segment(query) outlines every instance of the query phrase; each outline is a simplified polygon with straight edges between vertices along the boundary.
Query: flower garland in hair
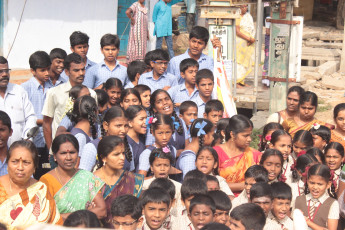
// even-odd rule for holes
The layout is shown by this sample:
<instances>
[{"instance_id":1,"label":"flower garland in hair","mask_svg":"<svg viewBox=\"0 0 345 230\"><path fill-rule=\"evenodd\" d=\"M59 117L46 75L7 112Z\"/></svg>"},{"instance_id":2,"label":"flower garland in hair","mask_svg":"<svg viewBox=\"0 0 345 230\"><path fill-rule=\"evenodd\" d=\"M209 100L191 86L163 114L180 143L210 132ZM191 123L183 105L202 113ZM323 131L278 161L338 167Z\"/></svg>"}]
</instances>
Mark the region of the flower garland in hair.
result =
<instances>
[{"instance_id":1,"label":"flower garland in hair","mask_svg":"<svg viewBox=\"0 0 345 230\"><path fill-rule=\"evenodd\" d=\"M74 99L71 97L69 97L65 106L65 108L64 112L61 117L60 120L62 120L69 111L70 113L73 109L74 103Z\"/></svg>"},{"instance_id":2,"label":"flower garland in hair","mask_svg":"<svg viewBox=\"0 0 345 230\"><path fill-rule=\"evenodd\" d=\"M316 123L314 123L313 126L314 129L317 130L320 128L320 124Z\"/></svg>"},{"instance_id":3,"label":"flower garland in hair","mask_svg":"<svg viewBox=\"0 0 345 230\"><path fill-rule=\"evenodd\" d=\"M147 129L149 130L151 127L151 125L156 123L157 122L157 118L155 117L147 117L146 120Z\"/></svg>"},{"instance_id":4,"label":"flower garland in hair","mask_svg":"<svg viewBox=\"0 0 345 230\"><path fill-rule=\"evenodd\" d=\"M267 141L266 143L268 146L271 142L270 143L271 139L271 135L266 135L265 138L266 142Z\"/></svg>"}]
</instances>

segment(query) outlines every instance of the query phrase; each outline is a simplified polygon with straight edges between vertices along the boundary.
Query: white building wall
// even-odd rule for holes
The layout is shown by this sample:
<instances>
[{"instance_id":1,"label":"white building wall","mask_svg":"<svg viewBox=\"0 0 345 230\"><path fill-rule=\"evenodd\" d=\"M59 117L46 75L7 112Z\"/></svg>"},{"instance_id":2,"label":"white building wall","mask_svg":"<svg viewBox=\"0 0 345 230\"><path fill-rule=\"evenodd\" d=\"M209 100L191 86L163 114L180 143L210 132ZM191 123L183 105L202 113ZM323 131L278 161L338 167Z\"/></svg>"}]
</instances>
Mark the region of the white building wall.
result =
<instances>
[{"instance_id":1,"label":"white building wall","mask_svg":"<svg viewBox=\"0 0 345 230\"><path fill-rule=\"evenodd\" d=\"M69 37L72 32L78 30L86 33L90 38L89 44L90 46L88 56L92 61L99 62L103 59L100 49L100 39L104 34L109 33L117 34L117 0L59 0L55 1L51 0L28 0L24 12L21 24L14 44L10 55L9 51L14 39L24 4L24 0L8 0L5 4L5 12L4 39L3 48L4 56L8 57L10 68L29 68L28 60L30 55L37 50L42 50L49 53L52 48L61 48L70 53Z\"/></svg>"}]
</instances>

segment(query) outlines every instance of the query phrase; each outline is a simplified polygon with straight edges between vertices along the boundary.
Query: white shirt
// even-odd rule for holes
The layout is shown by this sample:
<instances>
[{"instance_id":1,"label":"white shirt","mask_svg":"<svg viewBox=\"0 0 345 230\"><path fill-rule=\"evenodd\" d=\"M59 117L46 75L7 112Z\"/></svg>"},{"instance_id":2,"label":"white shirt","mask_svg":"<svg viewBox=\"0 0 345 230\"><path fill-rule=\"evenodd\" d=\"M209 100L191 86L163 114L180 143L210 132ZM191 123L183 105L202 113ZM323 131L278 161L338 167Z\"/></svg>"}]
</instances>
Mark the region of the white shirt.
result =
<instances>
[{"instance_id":1,"label":"white shirt","mask_svg":"<svg viewBox=\"0 0 345 230\"><path fill-rule=\"evenodd\" d=\"M169 178L168 179L174 184L175 188L175 198L177 203L181 198L181 185L182 187L181 183L178 182ZM144 179L143 190L147 190L151 184L156 178L153 176L152 178L146 179L145 180Z\"/></svg>"},{"instance_id":2,"label":"white shirt","mask_svg":"<svg viewBox=\"0 0 345 230\"><path fill-rule=\"evenodd\" d=\"M20 86L12 83L8 83L6 91L4 97L0 97L0 110L5 111L9 116L11 120L11 125L13 130L12 137L9 137L8 143L9 147L13 142L23 139L21 138L26 138L27 132L32 128L36 126L37 117L36 117L33 106L29 99L26 91Z\"/></svg>"},{"instance_id":3,"label":"white shirt","mask_svg":"<svg viewBox=\"0 0 345 230\"><path fill-rule=\"evenodd\" d=\"M293 221L287 216L285 216L285 218L281 220L277 219L270 211L266 219L266 223L264 227L264 230L277 230L281 229L294 230L293 223Z\"/></svg>"},{"instance_id":4,"label":"white shirt","mask_svg":"<svg viewBox=\"0 0 345 230\"><path fill-rule=\"evenodd\" d=\"M214 175L218 180L219 182L220 190L227 194L229 196L234 196L234 195L225 179L225 178L222 177L218 175Z\"/></svg>"},{"instance_id":5,"label":"white shirt","mask_svg":"<svg viewBox=\"0 0 345 230\"><path fill-rule=\"evenodd\" d=\"M250 202L249 201L246 190L244 189L239 195L239 196L235 198L232 202L232 210L236 207L242 204L246 203Z\"/></svg>"},{"instance_id":6,"label":"white shirt","mask_svg":"<svg viewBox=\"0 0 345 230\"><path fill-rule=\"evenodd\" d=\"M295 205L295 201L298 196L304 195L305 186L304 182L301 179L296 182L291 182L293 183L289 184L291 188L292 192L292 199L291 206L294 207Z\"/></svg>"}]
</instances>

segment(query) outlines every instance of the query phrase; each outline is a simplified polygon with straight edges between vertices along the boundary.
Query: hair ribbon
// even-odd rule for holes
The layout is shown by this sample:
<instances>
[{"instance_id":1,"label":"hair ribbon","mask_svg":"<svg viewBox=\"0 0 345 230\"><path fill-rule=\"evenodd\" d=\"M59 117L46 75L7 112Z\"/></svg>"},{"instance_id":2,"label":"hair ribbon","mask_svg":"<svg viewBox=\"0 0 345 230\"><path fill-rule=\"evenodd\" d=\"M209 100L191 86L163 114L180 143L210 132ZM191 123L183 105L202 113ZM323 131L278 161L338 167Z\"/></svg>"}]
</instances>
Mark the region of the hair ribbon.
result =
<instances>
[{"instance_id":1,"label":"hair ribbon","mask_svg":"<svg viewBox=\"0 0 345 230\"><path fill-rule=\"evenodd\" d=\"M198 122L195 126L195 128L198 128L199 130L197 134L198 137L202 135L206 135L206 133L203 128L208 124L204 121L201 122Z\"/></svg>"},{"instance_id":2,"label":"hair ribbon","mask_svg":"<svg viewBox=\"0 0 345 230\"><path fill-rule=\"evenodd\" d=\"M180 125L179 122L177 122L174 116L170 117L172 118L174 127L176 131L178 129Z\"/></svg>"},{"instance_id":3,"label":"hair ribbon","mask_svg":"<svg viewBox=\"0 0 345 230\"><path fill-rule=\"evenodd\" d=\"M163 148L162 147L162 151L165 153L170 153L170 150L168 146L167 146Z\"/></svg>"}]
</instances>

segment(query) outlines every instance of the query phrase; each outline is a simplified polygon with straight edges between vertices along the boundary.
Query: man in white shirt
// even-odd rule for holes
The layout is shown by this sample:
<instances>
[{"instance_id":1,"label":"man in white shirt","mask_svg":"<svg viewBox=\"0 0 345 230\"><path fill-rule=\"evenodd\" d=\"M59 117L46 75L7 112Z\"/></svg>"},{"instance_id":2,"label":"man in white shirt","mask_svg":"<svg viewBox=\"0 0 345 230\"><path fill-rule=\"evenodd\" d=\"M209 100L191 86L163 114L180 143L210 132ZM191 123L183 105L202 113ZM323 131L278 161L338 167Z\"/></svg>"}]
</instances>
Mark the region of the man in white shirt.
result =
<instances>
[{"instance_id":1,"label":"man in white shirt","mask_svg":"<svg viewBox=\"0 0 345 230\"><path fill-rule=\"evenodd\" d=\"M0 55L0 110L4 111L8 114L11 119L12 127L13 131L12 135L9 139L8 143L9 147L13 142L26 138L28 131L32 128L36 126L36 121L37 119L35 115L33 106L29 99L26 91L20 86L15 84L9 83L10 75L10 71L7 59Z\"/></svg>"}]
</instances>

